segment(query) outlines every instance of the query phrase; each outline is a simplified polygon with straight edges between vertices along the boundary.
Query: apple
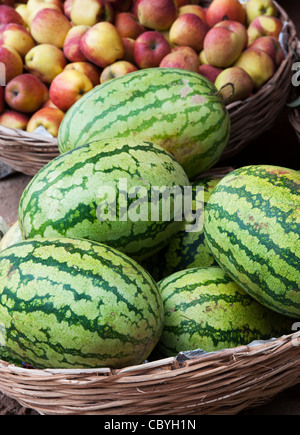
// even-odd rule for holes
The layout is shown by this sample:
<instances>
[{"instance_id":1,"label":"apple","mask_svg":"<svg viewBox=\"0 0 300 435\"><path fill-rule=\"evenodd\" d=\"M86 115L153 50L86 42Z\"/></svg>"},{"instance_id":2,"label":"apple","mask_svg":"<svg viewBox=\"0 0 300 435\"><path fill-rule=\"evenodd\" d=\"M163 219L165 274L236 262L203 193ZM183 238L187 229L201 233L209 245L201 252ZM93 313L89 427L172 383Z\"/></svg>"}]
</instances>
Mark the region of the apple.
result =
<instances>
[{"instance_id":1,"label":"apple","mask_svg":"<svg viewBox=\"0 0 300 435\"><path fill-rule=\"evenodd\" d=\"M249 97L252 92L254 88L254 83L250 75L243 69L239 67L235 66L226 69L220 73L216 79L215 84L216 88L220 91L220 94L224 101L229 104L235 101L243 100ZM230 86L225 86L229 83L233 84L233 88Z\"/></svg>"},{"instance_id":2,"label":"apple","mask_svg":"<svg viewBox=\"0 0 300 435\"><path fill-rule=\"evenodd\" d=\"M216 24L214 27L221 27L226 28L236 33L240 37L242 46L242 50L246 49L248 45L248 36L247 31L245 26L239 22L235 21L228 20L224 20Z\"/></svg>"},{"instance_id":3,"label":"apple","mask_svg":"<svg viewBox=\"0 0 300 435\"><path fill-rule=\"evenodd\" d=\"M21 57L17 51L13 47L5 45L0 45L0 85L4 85L18 75L22 74L23 70L23 61Z\"/></svg>"},{"instance_id":4,"label":"apple","mask_svg":"<svg viewBox=\"0 0 300 435\"><path fill-rule=\"evenodd\" d=\"M192 71L198 73L200 64L199 58L195 50L190 47L177 47L172 49L172 52L165 57L161 62L159 66L163 68L177 68Z\"/></svg>"},{"instance_id":5,"label":"apple","mask_svg":"<svg viewBox=\"0 0 300 435\"><path fill-rule=\"evenodd\" d=\"M245 5L247 21L248 26L252 21L259 16L264 15L277 17L278 15L278 10L273 1L271 0L248 0Z\"/></svg>"},{"instance_id":6,"label":"apple","mask_svg":"<svg viewBox=\"0 0 300 435\"><path fill-rule=\"evenodd\" d=\"M29 116L23 113L20 113L16 111L10 110L5 110L0 116L0 125L1 125L8 128L26 130L27 125L29 120Z\"/></svg>"},{"instance_id":7,"label":"apple","mask_svg":"<svg viewBox=\"0 0 300 435\"><path fill-rule=\"evenodd\" d=\"M4 90L5 88L1 86L0 87L0 114L4 111L5 105Z\"/></svg>"},{"instance_id":8,"label":"apple","mask_svg":"<svg viewBox=\"0 0 300 435\"><path fill-rule=\"evenodd\" d=\"M85 25L92 26L99 22L105 21L113 23L114 13L111 5L105 0L73 0L71 11L71 20L74 25Z\"/></svg>"},{"instance_id":9,"label":"apple","mask_svg":"<svg viewBox=\"0 0 300 435\"><path fill-rule=\"evenodd\" d=\"M264 51L270 55L273 60L276 69L281 64L285 57L284 51L283 50L278 40L273 37L265 36L266 37L262 37L255 40L250 47L259 51Z\"/></svg>"},{"instance_id":10,"label":"apple","mask_svg":"<svg viewBox=\"0 0 300 435\"><path fill-rule=\"evenodd\" d=\"M123 58L124 54L124 48L122 39L114 25L108 22L99 22L90 28L82 37L80 43L81 50L87 59L91 62L102 68L104 68L118 60Z\"/></svg>"},{"instance_id":11,"label":"apple","mask_svg":"<svg viewBox=\"0 0 300 435\"><path fill-rule=\"evenodd\" d=\"M158 67L160 63L165 56L171 52L171 48L169 43L163 35L157 31L148 31L141 34L136 40L134 46L134 54L135 64L140 68L151 68Z\"/></svg>"},{"instance_id":12,"label":"apple","mask_svg":"<svg viewBox=\"0 0 300 435\"><path fill-rule=\"evenodd\" d=\"M70 21L71 19L71 12L73 0L65 0L63 7L64 14Z\"/></svg>"},{"instance_id":13,"label":"apple","mask_svg":"<svg viewBox=\"0 0 300 435\"><path fill-rule=\"evenodd\" d=\"M60 7L53 3L46 3L42 2L37 4L35 9L32 11L28 10L28 7L27 10L27 16L26 23L29 28L31 27L32 23L33 20L38 13L42 10L47 9L51 9L56 10L56 11L61 13L62 12Z\"/></svg>"},{"instance_id":14,"label":"apple","mask_svg":"<svg viewBox=\"0 0 300 435\"><path fill-rule=\"evenodd\" d=\"M58 110L58 107L54 104L50 98L42 105L42 108L50 107L51 108L57 108Z\"/></svg>"},{"instance_id":15,"label":"apple","mask_svg":"<svg viewBox=\"0 0 300 435\"><path fill-rule=\"evenodd\" d=\"M68 32L65 39L63 49L64 54L67 59L71 62L75 62L86 61L86 59L82 52L80 48L80 42L82 37L91 26L78 25L71 28Z\"/></svg>"},{"instance_id":16,"label":"apple","mask_svg":"<svg viewBox=\"0 0 300 435\"><path fill-rule=\"evenodd\" d=\"M169 36L171 43L178 46L188 46L192 48L199 53L203 49L204 39L209 29L205 22L200 18L197 15L188 13L181 15L175 20L170 29Z\"/></svg>"},{"instance_id":17,"label":"apple","mask_svg":"<svg viewBox=\"0 0 300 435\"><path fill-rule=\"evenodd\" d=\"M245 70L251 77L254 83L254 88L257 90L273 76L275 71L274 63L270 55L263 51L259 51L255 49L249 48L244 51L234 65L239 67Z\"/></svg>"},{"instance_id":18,"label":"apple","mask_svg":"<svg viewBox=\"0 0 300 435\"><path fill-rule=\"evenodd\" d=\"M30 33L26 28L19 24L15 23L9 23L11 24L2 25L0 28L0 45L7 45L13 47L19 54L23 59L28 52L28 51L36 45Z\"/></svg>"},{"instance_id":19,"label":"apple","mask_svg":"<svg viewBox=\"0 0 300 435\"><path fill-rule=\"evenodd\" d=\"M125 60L131 63L135 63L134 56L134 48L135 40L131 38L122 38L122 39L124 50L123 60Z\"/></svg>"},{"instance_id":20,"label":"apple","mask_svg":"<svg viewBox=\"0 0 300 435\"><path fill-rule=\"evenodd\" d=\"M199 69L199 73L210 80L214 84L216 80L219 75L223 70L219 68L214 67L210 65L202 64L204 65L200 65Z\"/></svg>"},{"instance_id":21,"label":"apple","mask_svg":"<svg viewBox=\"0 0 300 435\"><path fill-rule=\"evenodd\" d=\"M81 72L74 70L65 70L54 78L50 86L49 93L50 98L57 107L63 111L66 112L72 105L93 88L92 82L90 80L86 75Z\"/></svg>"},{"instance_id":22,"label":"apple","mask_svg":"<svg viewBox=\"0 0 300 435\"><path fill-rule=\"evenodd\" d=\"M132 6L134 0L108 0L109 3L116 12L125 12L129 11Z\"/></svg>"},{"instance_id":23,"label":"apple","mask_svg":"<svg viewBox=\"0 0 300 435\"><path fill-rule=\"evenodd\" d=\"M134 5L134 11L138 18L140 23L144 26L150 29L157 30L165 30L169 29L177 17L177 12L175 4L173 0L137 0Z\"/></svg>"},{"instance_id":24,"label":"apple","mask_svg":"<svg viewBox=\"0 0 300 435\"><path fill-rule=\"evenodd\" d=\"M226 26L215 26L208 32L204 40L204 47L205 57L210 65L220 68L226 68L230 66L238 59L244 48L245 40L240 34L235 31L231 30L231 28Z\"/></svg>"},{"instance_id":25,"label":"apple","mask_svg":"<svg viewBox=\"0 0 300 435\"><path fill-rule=\"evenodd\" d=\"M115 78L123 76L132 72L137 71L137 67L131 63L123 60L115 62L115 63L108 66L102 71L100 78L100 82L101 84Z\"/></svg>"},{"instance_id":26,"label":"apple","mask_svg":"<svg viewBox=\"0 0 300 435\"><path fill-rule=\"evenodd\" d=\"M12 7L7 5L0 5L0 25L12 23L16 23L20 25L24 25L25 23L23 19L19 13Z\"/></svg>"},{"instance_id":27,"label":"apple","mask_svg":"<svg viewBox=\"0 0 300 435\"><path fill-rule=\"evenodd\" d=\"M208 8L206 12L206 21L209 27L213 27L219 22L228 19L228 20L237 21L245 25L246 15L245 10L241 3L237 0L213 0L213 1Z\"/></svg>"},{"instance_id":28,"label":"apple","mask_svg":"<svg viewBox=\"0 0 300 435\"><path fill-rule=\"evenodd\" d=\"M89 62L85 61L86 62L75 62L67 64L64 70L75 70L80 72L84 74L89 78L92 83L93 87L100 84L100 78L101 70L97 66Z\"/></svg>"},{"instance_id":29,"label":"apple","mask_svg":"<svg viewBox=\"0 0 300 435\"><path fill-rule=\"evenodd\" d=\"M117 14L115 18L114 24L119 33L121 37L127 37L135 40L141 34L146 31L146 28L142 25L139 22L136 16L133 14L129 12L122 12L118 14Z\"/></svg>"},{"instance_id":30,"label":"apple","mask_svg":"<svg viewBox=\"0 0 300 435\"><path fill-rule=\"evenodd\" d=\"M22 25L26 25L27 24L28 16L28 9L27 4L19 3L18 3L15 8L15 11L22 17L24 24Z\"/></svg>"},{"instance_id":31,"label":"apple","mask_svg":"<svg viewBox=\"0 0 300 435\"><path fill-rule=\"evenodd\" d=\"M56 46L59 48L63 48L65 39L68 33L71 28L71 23L63 13L54 9L41 9L35 16L31 24L31 32L32 36L38 43L43 44L51 44Z\"/></svg>"},{"instance_id":32,"label":"apple","mask_svg":"<svg viewBox=\"0 0 300 435\"><path fill-rule=\"evenodd\" d=\"M30 133L34 132L39 126L43 126L53 137L57 137L60 125L65 115L63 111L58 108L47 107L42 108L32 115L28 122L26 130Z\"/></svg>"},{"instance_id":33,"label":"apple","mask_svg":"<svg viewBox=\"0 0 300 435\"><path fill-rule=\"evenodd\" d=\"M5 100L8 105L14 110L19 111L25 113L32 113L36 111L46 102L49 97L48 89L42 81L38 78L32 74L26 73L18 76L11 80L7 85L5 89Z\"/></svg>"},{"instance_id":34,"label":"apple","mask_svg":"<svg viewBox=\"0 0 300 435\"><path fill-rule=\"evenodd\" d=\"M248 45L250 46L257 39L263 36L271 36L278 39L280 34L283 27L283 22L279 19L275 17L267 16L263 15L258 17L254 19L247 29L248 35Z\"/></svg>"},{"instance_id":35,"label":"apple","mask_svg":"<svg viewBox=\"0 0 300 435\"><path fill-rule=\"evenodd\" d=\"M67 61L62 50L55 46L50 44L41 44L37 45L30 50L25 57L25 66L28 71L36 76L45 83L50 84L55 77L63 71L67 63Z\"/></svg>"},{"instance_id":36,"label":"apple","mask_svg":"<svg viewBox=\"0 0 300 435\"><path fill-rule=\"evenodd\" d=\"M202 19L202 21L206 22L206 13L203 7L200 6L195 4L187 4L179 8L178 13L179 16L190 13L193 14L197 15L198 17Z\"/></svg>"},{"instance_id":37,"label":"apple","mask_svg":"<svg viewBox=\"0 0 300 435\"><path fill-rule=\"evenodd\" d=\"M199 58L201 66L202 65L209 65L209 63L206 58L204 49L199 53Z\"/></svg>"},{"instance_id":38,"label":"apple","mask_svg":"<svg viewBox=\"0 0 300 435\"><path fill-rule=\"evenodd\" d=\"M28 0L27 2L27 6L29 13L33 13L32 12L41 10L41 8L47 8L52 6L53 5L62 11L63 11L63 1L61 0Z\"/></svg>"}]
</instances>

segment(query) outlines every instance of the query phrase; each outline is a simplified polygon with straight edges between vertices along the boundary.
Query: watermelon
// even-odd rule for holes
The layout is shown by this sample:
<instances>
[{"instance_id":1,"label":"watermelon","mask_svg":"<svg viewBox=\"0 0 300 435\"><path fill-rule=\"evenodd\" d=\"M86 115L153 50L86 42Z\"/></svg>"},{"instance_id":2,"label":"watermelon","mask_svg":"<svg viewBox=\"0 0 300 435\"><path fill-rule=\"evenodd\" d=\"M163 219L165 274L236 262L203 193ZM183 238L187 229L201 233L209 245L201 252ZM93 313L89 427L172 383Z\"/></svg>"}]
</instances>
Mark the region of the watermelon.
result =
<instances>
[{"instance_id":1,"label":"watermelon","mask_svg":"<svg viewBox=\"0 0 300 435\"><path fill-rule=\"evenodd\" d=\"M156 282L178 271L198 267L208 267L217 264L210 250L205 242L204 229L197 231L188 231L189 222L183 229L173 236L169 244L160 251L158 255L153 256L145 261L143 265L156 280ZM212 192L222 177L207 177L192 183L193 193L193 214L197 211L202 214L202 220L205 207ZM197 188L203 188L205 192L199 191L197 199L197 192ZM204 205L201 199L204 192ZM203 207L199 208L201 203ZM199 222L200 225L200 217Z\"/></svg>"},{"instance_id":2,"label":"watermelon","mask_svg":"<svg viewBox=\"0 0 300 435\"><path fill-rule=\"evenodd\" d=\"M22 237L20 229L19 223L17 220L9 229L6 233L3 238L0 242L0 252L4 250L10 246L22 240Z\"/></svg>"},{"instance_id":3,"label":"watermelon","mask_svg":"<svg viewBox=\"0 0 300 435\"><path fill-rule=\"evenodd\" d=\"M22 234L24 239L40 237L71 237L88 239L104 243L117 249L141 261L159 250L184 226L183 217L175 219L175 197L170 196L170 217L157 216L157 220L152 220L151 206L153 189L160 188L182 188L191 185L183 169L170 154L160 147L148 142L131 139L115 139L108 141L97 141L77 148L53 160L36 175L26 188L21 198L19 206L19 220ZM161 195L156 207L162 210L164 202ZM139 188L137 197L129 199L129 194ZM125 192L128 197L126 201Z\"/></svg>"},{"instance_id":4,"label":"watermelon","mask_svg":"<svg viewBox=\"0 0 300 435\"><path fill-rule=\"evenodd\" d=\"M132 137L153 142L163 147L172 154L183 167L190 178L205 171L216 163L222 154L228 142L230 134L230 118L227 110L215 86L206 78L196 73L180 69L158 68L151 68L137 71L107 82L96 87L74 104L66 114L59 129L58 140L59 150L63 153L88 142L104 138L119 137L128 139Z\"/></svg>"},{"instance_id":5,"label":"watermelon","mask_svg":"<svg viewBox=\"0 0 300 435\"><path fill-rule=\"evenodd\" d=\"M118 368L143 362L148 356L157 343L163 329L163 303L158 287L152 278L143 268L130 258L114 249L98 243L80 239L54 239L36 239L20 242L2 252L0 256L0 343L3 347L3 352L20 361L38 368L91 368L107 366L114 368Z\"/></svg>"},{"instance_id":6,"label":"watermelon","mask_svg":"<svg viewBox=\"0 0 300 435\"><path fill-rule=\"evenodd\" d=\"M261 305L245 292L218 266L204 268L195 268L178 272L158 282L164 304L165 319L163 332L157 348L158 352L163 356L176 356L179 352L199 349L208 352L245 345L257 339L269 339L291 332L291 320Z\"/></svg>"},{"instance_id":7,"label":"watermelon","mask_svg":"<svg viewBox=\"0 0 300 435\"><path fill-rule=\"evenodd\" d=\"M220 266L248 293L263 305L279 313L294 318L300 316L300 173L291 169L267 165L254 165L237 169L224 177L213 192L206 207L205 218L205 235L207 243Z\"/></svg>"}]
</instances>

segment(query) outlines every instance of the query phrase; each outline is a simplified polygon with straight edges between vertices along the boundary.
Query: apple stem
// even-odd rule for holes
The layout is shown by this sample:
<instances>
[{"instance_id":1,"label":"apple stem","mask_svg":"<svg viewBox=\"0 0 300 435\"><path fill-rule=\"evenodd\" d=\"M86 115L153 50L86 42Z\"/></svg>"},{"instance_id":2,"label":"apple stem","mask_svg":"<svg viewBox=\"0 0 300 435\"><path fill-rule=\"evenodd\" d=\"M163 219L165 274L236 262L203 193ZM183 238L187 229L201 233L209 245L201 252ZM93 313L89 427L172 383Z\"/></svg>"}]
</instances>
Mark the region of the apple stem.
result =
<instances>
[{"instance_id":1,"label":"apple stem","mask_svg":"<svg viewBox=\"0 0 300 435\"><path fill-rule=\"evenodd\" d=\"M231 86L232 90L232 92L228 97L224 98L223 99L224 104L226 105L228 100L232 97L235 91L235 87L233 83L229 82L221 87L217 92L210 94L211 96L215 96L219 95L220 96L222 90L227 87L230 86Z\"/></svg>"}]
</instances>

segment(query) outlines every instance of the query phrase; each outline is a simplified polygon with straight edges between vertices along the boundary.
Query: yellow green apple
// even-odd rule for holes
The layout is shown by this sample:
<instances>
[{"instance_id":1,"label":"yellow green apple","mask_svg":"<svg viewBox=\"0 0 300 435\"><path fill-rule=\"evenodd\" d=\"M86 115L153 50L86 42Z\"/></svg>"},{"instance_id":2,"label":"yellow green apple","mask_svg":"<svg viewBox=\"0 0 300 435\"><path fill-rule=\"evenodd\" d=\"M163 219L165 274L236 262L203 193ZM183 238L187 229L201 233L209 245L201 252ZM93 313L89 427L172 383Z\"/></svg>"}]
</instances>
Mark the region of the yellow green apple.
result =
<instances>
[{"instance_id":1,"label":"yellow green apple","mask_svg":"<svg viewBox=\"0 0 300 435\"><path fill-rule=\"evenodd\" d=\"M91 62L102 68L104 68L118 60L122 59L124 55L124 48L122 39L114 25L108 22L99 22L90 28L81 38L80 45L81 50L86 58Z\"/></svg>"},{"instance_id":2,"label":"yellow green apple","mask_svg":"<svg viewBox=\"0 0 300 435\"><path fill-rule=\"evenodd\" d=\"M50 98L56 106L60 109L65 112L76 102L81 98L88 92L93 88L92 82L90 80L86 75L81 72L74 70L65 70L54 78L50 86L49 93Z\"/></svg>"},{"instance_id":3,"label":"yellow green apple","mask_svg":"<svg viewBox=\"0 0 300 435\"><path fill-rule=\"evenodd\" d=\"M65 70L75 70L80 72L84 74L89 78L92 83L93 87L94 87L100 83L100 79L101 69L99 68L95 65L89 62L85 61L83 62L78 62L68 63L65 68Z\"/></svg>"},{"instance_id":4,"label":"yellow green apple","mask_svg":"<svg viewBox=\"0 0 300 435\"><path fill-rule=\"evenodd\" d=\"M31 26L31 32L32 36L38 43L43 44L51 44L56 46L59 48L63 48L65 39L68 33L71 28L71 23L63 13L54 9L42 9L37 13L32 21Z\"/></svg>"},{"instance_id":5,"label":"yellow green apple","mask_svg":"<svg viewBox=\"0 0 300 435\"><path fill-rule=\"evenodd\" d=\"M207 25L200 17L196 15L191 13L187 13L179 16L174 22L170 29L169 36L171 43L177 46L188 46L192 48L197 52L200 53L203 48L204 40L207 33L209 29Z\"/></svg>"},{"instance_id":6,"label":"yellow green apple","mask_svg":"<svg viewBox=\"0 0 300 435\"><path fill-rule=\"evenodd\" d=\"M0 125L8 128L15 129L26 130L27 125L29 120L29 116L23 113L11 110L5 110L0 116Z\"/></svg>"},{"instance_id":7,"label":"yellow green apple","mask_svg":"<svg viewBox=\"0 0 300 435\"><path fill-rule=\"evenodd\" d=\"M100 82L101 84L118 77L120 77L135 71L137 71L137 67L131 63L123 60L114 63L106 67L102 72L100 76Z\"/></svg>"},{"instance_id":8,"label":"yellow green apple","mask_svg":"<svg viewBox=\"0 0 300 435\"><path fill-rule=\"evenodd\" d=\"M140 68L151 68L158 67L160 63L165 56L171 52L171 48L169 43L166 39L160 32L151 30L143 33L136 39L134 46L134 56L135 64Z\"/></svg>"},{"instance_id":9,"label":"yellow green apple","mask_svg":"<svg viewBox=\"0 0 300 435\"><path fill-rule=\"evenodd\" d=\"M239 67L245 70L249 74L252 79L254 83L254 88L257 90L269 80L274 74L275 70L274 63L270 55L263 51L250 48L244 51L234 65Z\"/></svg>"},{"instance_id":10,"label":"yellow green apple","mask_svg":"<svg viewBox=\"0 0 300 435\"><path fill-rule=\"evenodd\" d=\"M25 65L27 70L41 79L44 83L50 84L55 77L63 71L67 63L67 59L66 59L62 50L55 45L47 44L39 44L34 47L29 51L25 57Z\"/></svg>"},{"instance_id":11,"label":"yellow green apple","mask_svg":"<svg viewBox=\"0 0 300 435\"><path fill-rule=\"evenodd\" d=\"M32 74L26 73L18 76L11 80L7 85L5 89L5 100L8 106L12 109L20 112L27 113L32 113L36 111L46 102L49 97L48 89L44 83L38 78Z\"/></svg>"},{"instance_id":12,"label":"yellow green apple","mask_svg":"<svg viewBox=\"0 0 300 435\"><path fill-rule=\"evenodd\" d=\"M71 62L76 62L85 61L86 59L82 52L80 48L80 41L82 37L85 33L90 27L85 25L78 25L72 27L68 32L65 39L63 49L64 54L67 59Z\"/></svg>"},{"instance_id":13,"label":"yellow green apple","mask_svg":"<svg viewBox=\"0 0 300 435\"><path fill-rule=\"evenodd\" d=\"M53 137L57 137L60 125L65 115L63 111L58 108L50 107L45 107L40 109L32 115L28 122L26 130L30 133L34 132L39 126L43 126Z\"/></svg>"},{"instance_id":14,"label":"yellow green apple","mask_svg":"<svg viewBox=\"0 0 300 435\"><path fill-rule=\"evenodd\" d=\"M19 24L15 23L11 23L6 25L2 25L0 28L0 45L7 45L13 47L19 54L23 59L28 52L28 51L36 45L29 31L23 26Z\"/></svg>"},{"instance_id":15,"label":"yellow green apple","mask_svg":"<svg viewBox=\"0 0 300 435\"><path fill-rule=\"evenodd\" d=\"M249 74L243 69L237 66L233 66L224 70L218 75L214 84L219 91L221 96L226 103L229 104L235 101L244 100L249 97L252 92L254 88L254 84L253 80ZM234 86L229 86L228 84L232 84Z\"/></svg>"},{"instance_id":16,"label":"yellow green apple","mask_svg":"<svg viewBox=\"0 0 300 435\"><path fill-rule=\"evenodd\" d=\"M247 21L248 26L252 21L259 16L264 15L277 17L278 15L278 10L276 6L272 0L248 0L245 5L245 6Z\"/></svg>"},{"instance_id":17,"label":"yellow green apple","mask_svg":"<svg viewBox=\"0 0 300 435\"><path fill-rule=\"evenodd\" d=\"M200 64L199 57L195 50L190 47L185 47L176 47L172 49L171 53L166 56L161 62L159 66L163 68L175 68L182 69L198 73Z\"/></svg>"},{"instance_id":18,"label":"yellow green apple","mask_svg":"<svg viewBox=\"0 0 300 435\"><path fill-rule=\"evenodd\" d=\"M73 0L71 7L71 11L70 16L72 21L74 25L85 25L92 26L101 21L113 22L114 12L110 4L105 0Z\"/></svg>"}]
</instances>

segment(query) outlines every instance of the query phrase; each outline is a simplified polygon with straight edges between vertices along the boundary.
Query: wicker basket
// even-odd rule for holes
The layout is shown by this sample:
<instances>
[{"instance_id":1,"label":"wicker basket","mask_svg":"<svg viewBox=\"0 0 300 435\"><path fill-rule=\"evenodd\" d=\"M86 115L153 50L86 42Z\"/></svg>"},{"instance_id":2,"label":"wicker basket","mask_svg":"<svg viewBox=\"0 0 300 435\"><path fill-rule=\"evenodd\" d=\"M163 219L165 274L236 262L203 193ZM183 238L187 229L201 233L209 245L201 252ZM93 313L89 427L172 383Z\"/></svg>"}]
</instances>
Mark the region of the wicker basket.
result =
<instances>
[{"instance_id":1,"label":"wicker basket","mask_svg":"<svg viewBox=\"0 0 300 435\"><path fill-rule=\"evenodd\" d=\"M9 397L17 400L22 406L33 409L44 415L167 415L236 414L247 408L264 404L280 392L300 382L300 331L293 334L265 342L206 354L181 362L176 358L170 358L117 370L107 368L86 370L40 370L19 368L0 360L0 391Z\"/></svg>"},{"instance_id":2,"label":"wicker basket","mask_svg":"<svg viewBox=\"0 0 300 435\"><path fill-rule=\"evenodd\" d=\"M297 108L290 112L289 117L290 122L294 129L298 139L298 140L300 144L300 108Z\"/></svg>"},{"instance_id":3,"label":"wicker basket","mask_svg":"<svg viewBox=\"0 0 300 435\"><path fill-rule=\"evenodd\" d=\"M272 79L266 84L253 96L243 101L235 102L227 106L229 111L232 125L231 138L221 160L225 160L237 154L248 144L272 127L277 118L284 108L288 97L291 85L292 65L294 61L294 54L297 44L296 28L284 10L275 2L281 14L281 19L285 22L282 37L282 43L286 52L286 57ZM29 175L33 175L47 163L58 155L57 140L37 135L5 128L0 126L0 160L9 165L14 169ZM201 1L204 6L208 5L211 1Z\"/></svg>"}]
</instances>

